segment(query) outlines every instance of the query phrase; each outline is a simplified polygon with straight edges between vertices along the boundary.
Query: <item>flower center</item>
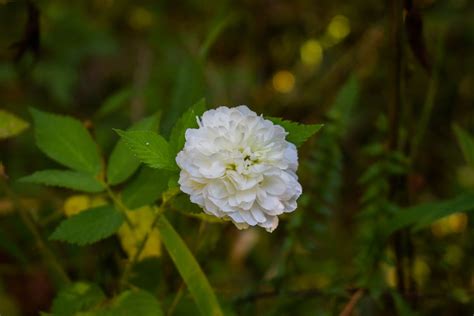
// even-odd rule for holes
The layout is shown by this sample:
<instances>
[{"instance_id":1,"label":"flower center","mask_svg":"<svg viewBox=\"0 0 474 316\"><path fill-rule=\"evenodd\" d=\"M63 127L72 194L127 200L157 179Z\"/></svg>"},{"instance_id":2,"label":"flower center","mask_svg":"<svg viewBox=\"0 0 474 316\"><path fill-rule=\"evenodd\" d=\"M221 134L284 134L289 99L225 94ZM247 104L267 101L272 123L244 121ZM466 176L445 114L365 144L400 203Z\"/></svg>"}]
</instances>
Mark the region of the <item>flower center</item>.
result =
<instances>
[{"instance_id":1,"label":"flower center","mask_svg":"<svg viewBox=\"0 0 474 316\"><path fill-rule=\"evenodd\" d=\"M255 164L259 163L259 154L252 151L249 147L243 148L244 147L239 147L230 154L231 159L228 162L226 168L228 170L236 171L241 174L249 174L249 168Z\"/></svg>"}]
</instances>

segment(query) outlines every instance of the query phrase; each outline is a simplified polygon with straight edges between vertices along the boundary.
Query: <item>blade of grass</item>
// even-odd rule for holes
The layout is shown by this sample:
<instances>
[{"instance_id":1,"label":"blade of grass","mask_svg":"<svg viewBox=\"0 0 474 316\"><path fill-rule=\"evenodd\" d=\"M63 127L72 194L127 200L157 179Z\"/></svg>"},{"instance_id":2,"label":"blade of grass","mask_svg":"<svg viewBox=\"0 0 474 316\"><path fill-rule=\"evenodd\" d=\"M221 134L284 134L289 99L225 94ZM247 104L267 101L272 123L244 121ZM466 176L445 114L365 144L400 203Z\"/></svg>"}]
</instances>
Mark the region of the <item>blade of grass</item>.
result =
<instances>
[{"instance_id":1,"label":"blade of grass","mask_svg":"<svg viewBox=\"0 0 474 316\"><path fill-rule=\"evenodd\" d=\"M215 294L206 277L195 258L179 235L168 221L164 215L161 215L158 220L157 225L162 241L188 288L196 303L201 314L208 316L214 316L223 315L223 314Z\"/></svg>"}]
</instances>

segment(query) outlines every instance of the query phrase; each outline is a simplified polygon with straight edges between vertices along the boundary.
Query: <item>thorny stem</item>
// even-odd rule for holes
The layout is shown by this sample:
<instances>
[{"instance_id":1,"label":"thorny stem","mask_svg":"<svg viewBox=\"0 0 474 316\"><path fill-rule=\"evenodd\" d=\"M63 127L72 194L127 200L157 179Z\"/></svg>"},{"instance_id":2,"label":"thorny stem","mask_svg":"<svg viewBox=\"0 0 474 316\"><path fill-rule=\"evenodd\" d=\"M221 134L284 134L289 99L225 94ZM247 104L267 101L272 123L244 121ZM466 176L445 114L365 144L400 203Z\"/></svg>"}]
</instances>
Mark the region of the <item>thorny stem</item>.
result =
<instances>
[{"instance_id":1,"label":"thorny stem","mask_svg":"<svg viewBox=\"0 0 474 316\"><path fill-rule=\"evenodd\" d=\"M5 179L6 176L0 173L0 184L3 190L6 194L12 201L18 211L21 218L23 222L33 236L36 242L38 248L43 257L43 259L50 268L60 279L62 283L67 284L71 283L70 279L60 263L59 262L54 254L47 245L42 236L39 230L27 209L24 209L15 193L9 188Z\"/></svg>"}]
</instances>

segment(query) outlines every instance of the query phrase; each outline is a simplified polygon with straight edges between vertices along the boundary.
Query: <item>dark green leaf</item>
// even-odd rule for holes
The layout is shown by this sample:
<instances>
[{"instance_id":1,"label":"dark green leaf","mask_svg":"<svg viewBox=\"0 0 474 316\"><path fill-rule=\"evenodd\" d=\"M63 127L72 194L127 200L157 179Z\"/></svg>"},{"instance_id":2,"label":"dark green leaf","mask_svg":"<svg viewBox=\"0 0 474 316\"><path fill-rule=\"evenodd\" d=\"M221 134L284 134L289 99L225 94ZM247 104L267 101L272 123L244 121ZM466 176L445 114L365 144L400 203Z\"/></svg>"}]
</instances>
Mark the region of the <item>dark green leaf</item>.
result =
<instances>
[{"instance_id":1,"label":"dark green leaf","mask_svg":"<svg viewBox=\"0 0 474 316\"><path fill-rule=\"evenodd\" d=\"M115 130L124 140L130 149L136 156L142 162L153 168L172 170L176 170L177 167L169 145L165 139L157 133L149 131L129 131Z\"/></svg>"},{"instance_id":2,"label":"dark green leaf","mask_svg":"<svg viewBox=\"0 0 474 316\"><path fill-rule=\"evenodd\" d=\"M81 122L72 118L44 112L34 109L30 109L35 123L35 133L37 146L48 156L53 159L66 166L79 171L90 173L94 175L98 174L101 168L101 161L98 149L91 136Z\"/></svg>"},{"instance_id":3,"label":"dark green leaf","mask_svg":"<svg viewBox=\"0 0 474 316\"><path fill-rule=\"evenodd\" d=\"M118 184L129 178L138 168L140 164L140 160L135 157L127 145L124 139L119 139L110 156L107 168L107 176L108 182L112 185ZM160 120L160 114L155 114L154 116L148 117L133 125L128 131L135 131L139 130L152 131L156 131L158 128Z\"/></svg>"},{"instance_id":4,"label":"dark green leaf","mask_svg":"<svg viewBox=\"0 0 474 316\"><path fill-rule=\"evenodd\" d=\"M179 119L174 126L171 132L170 137L170 146L173 152L176 154L184 147L185 139L185 133L188 128L198 128L197 117L202 115L206 111L206 106L205 99L201 99L185 112Z\"/></svg>"},{"instance_id":5,"label":"dark green leaf","mask_svg":"<svg viewBox=\"0 0 474 316\"><path fill-rule=\"evenodd\" d=\"M44 170L42 171L38 171L28 176L19 179L19 181L60 187L81 191L94 193L103 191L104 187L100 181L90 174L68 170Z\"/></svg>"},{"instance_id":6,"label":"dark green leaf","mask_svg":"<svg viewBox=\"0 0 474 316\"><path fill-rule=\"evenodd\" d=\"M161 239L174 263L187 286L197 305L201 315L212 316L223 315L222 311L214 292L200 266L182 239L167 220L163 214L158 220L157 227L160 233Z\"/></svg>"},{"instance_id":7,"label":"dark green leaf","mask_svg":"<svg viewBox=\"0 0 474 316\"><path fill-rule=\"evenodd\" d=\"M387 223L385 231L389 234L405 227L413 226L416 231L427 226L441 218L457 212L471 211L474 210L474 194L470 193L466 194L463 194L455 198L448 200L423 204L399 210L396 216Z\"/></svg>"},{"instance_id":8,"label":"dark green leaf","mask_svg":"<svg viewBox=\"0 0 474 316\"><path fill-rule=\"evenodd\" d=\"M84 211L63 221L59 225L50 237L50 239L63 241L79 245L84 245L96 242L102 239L109 237L117 231L121 225L124 219L122 213L118 212L112 205L106 205Z\"/></svg>"},{"instance_id":9,"label":"dark green leaf","mask_svg":"<svg viewBox=\"0 0 474 316\"><path fill-rule=\"evenodd\" d=\"M162 193L167 189L170 172L158 169L154 169L144 166L133 180L127 185L122 194L122 200L127 207L134 209L154 202L160 198Z\"/></svg>"},{"instance_id":10,"label":"dark green leaf","mask_svg":"<svg viewBox=\"0 0 474 316\"><path fill-rule=\"evenodd\" d=\"M29 123L20 118L13 114L3 110L0 110L0 139L4 139L9 138L15 136L19 134L27 128L29 127Z\"/></svg>"},{"instance_id":11,"label":"dark green leaf","mask_svg":"<svg viewBox=\"0 0 474 316\"><path fill-rule=\"evenodd\" d=\"M323 125L321 124L302 124L274 117L265 117L269 120L276 124L281 126L289 133L286 138L288 142L294 143L297 147L301 146L304 142L320 130Z\"/></svg>"},{"instance_id":12,"label":"dark green leaf","mask_svg":"<svg viewBox=\"0 0 474 316\"><path fill-rule=\"evenodd\" d=\"M54 300L52 306L52 314L56 316L72 316L78 313L86 310L105 300L105 297L101 289L96 285L83 282L77 282L60 291Z\"/></svg>"},{"instance_id":13,"label":"dark green leaf","mask_svg":"<svg viewBox=\"0 0 474 316\"><path fill-rule=\"evenodd\" d=\"M204 75L203 68L200 61L196 58L192 56L182 56L183 60L176 71L174 86L173 87L171 102L162 124L163 135L168 136L172 128L175 124L178 118L193 104L200 98L202 98L205 94Z\"/></svg>"},{"instance_id":14,"label":"dark green leaf","mask_svg":"<svg viewBox=\"0 0 474 316\"><path fill-rule=\"evenodd\" d=\"M118 91L108 97L101 106L96 113L95 116L99 118L106 116L118 110L121 106L125 105L127 101L131 98L132 94L132 90L130 88L126 88Z\"/></svg>"}]
</instances>

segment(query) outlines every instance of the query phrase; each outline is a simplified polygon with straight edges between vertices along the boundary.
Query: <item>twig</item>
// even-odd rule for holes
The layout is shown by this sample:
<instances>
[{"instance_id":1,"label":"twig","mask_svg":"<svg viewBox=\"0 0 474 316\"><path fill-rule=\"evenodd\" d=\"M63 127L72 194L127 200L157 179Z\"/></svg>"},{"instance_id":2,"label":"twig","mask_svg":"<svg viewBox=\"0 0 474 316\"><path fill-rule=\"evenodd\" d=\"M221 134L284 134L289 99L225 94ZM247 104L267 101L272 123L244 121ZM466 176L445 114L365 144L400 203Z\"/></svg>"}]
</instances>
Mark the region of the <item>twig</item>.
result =
<instances>
[{"instance_id":1,"label":"twig","mask_svg":"<svg viewBox=\"0 0 474 316\"><path fill-rule=\"evenodd\" d=\"M362 289L358 289L351 297L349 301L345 306L344 308L340 314L340 316L348 316L352 315L352 313L357 304L364 294L364 290Z\"/></svg>"}]
</instances>

